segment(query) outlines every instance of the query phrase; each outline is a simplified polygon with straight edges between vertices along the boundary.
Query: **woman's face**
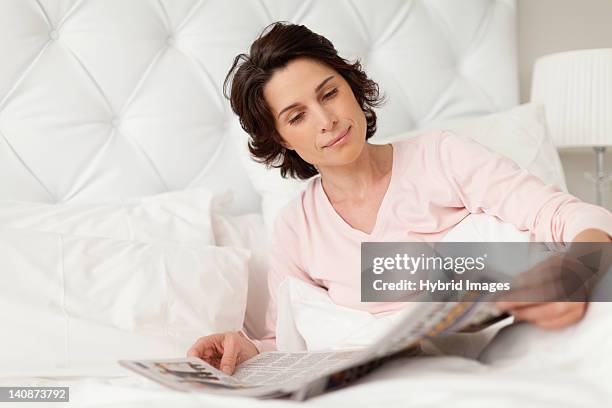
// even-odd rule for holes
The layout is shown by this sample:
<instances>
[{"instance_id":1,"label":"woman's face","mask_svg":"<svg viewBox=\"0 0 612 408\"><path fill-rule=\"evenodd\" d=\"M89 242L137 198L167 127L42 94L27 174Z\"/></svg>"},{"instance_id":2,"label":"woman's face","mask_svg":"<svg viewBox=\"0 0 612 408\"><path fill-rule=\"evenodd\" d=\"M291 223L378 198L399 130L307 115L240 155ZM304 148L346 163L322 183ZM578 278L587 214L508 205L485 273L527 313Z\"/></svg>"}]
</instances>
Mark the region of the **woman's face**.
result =
<instances>
[{"instance_id":1,"label":"woman's face","mask_svg":"<svg viewBox=\"0 0 612 408\"><path fill-rule=\"evenodd\" d=\"M336 71L324 64L312 59L300 58L292 61L284 68L274 73L264 88L264 96L275 118L275 126L285 143L285 147L295 151L305 161L318 167L340 166L354 161L360 154L365 144L367 121L347 81Z\"/></svg>"}]
</instances>

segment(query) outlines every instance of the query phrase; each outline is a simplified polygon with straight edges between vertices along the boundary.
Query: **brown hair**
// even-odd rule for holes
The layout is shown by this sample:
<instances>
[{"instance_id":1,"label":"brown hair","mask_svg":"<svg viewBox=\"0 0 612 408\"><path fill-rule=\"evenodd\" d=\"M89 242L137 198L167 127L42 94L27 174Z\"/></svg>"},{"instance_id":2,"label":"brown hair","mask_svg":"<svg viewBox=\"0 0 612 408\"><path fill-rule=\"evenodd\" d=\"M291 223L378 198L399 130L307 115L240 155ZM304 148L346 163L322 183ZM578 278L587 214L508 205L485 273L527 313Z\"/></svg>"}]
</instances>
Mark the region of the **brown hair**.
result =
<instances>
[{"instance_id":1,"label":"brown hair","mask_svg":"<svg viewBox=\"0 0 612 408\"><path fill-rule=\"evenodd\" d=\"M280 176L307 179L319 173L312 164L305 161L294 151L285 148L282 138L276 129L273 115L264 98L263 91L265 85L276 71L286 67L289 62L299 57L307 57L323 63L337 71L348 83L367 120L366 140L372 137L376 130L376 114L373 108L380 106L384 101L384 97L380 97L378 84L367 77L358 60L352 64L340 57L332 43L326 38L313 32L303 25L297 25L284 22L276 22L266 27L251 46L248 55L243 53L236 56L223 84L224 96L230 100L231 108L238 116L242 127L251 137L248 147L254 159L269 166L280 168ZM227 94L227 87L233 73L233 77L230 95Z\"/></svg>"}]
</instances>

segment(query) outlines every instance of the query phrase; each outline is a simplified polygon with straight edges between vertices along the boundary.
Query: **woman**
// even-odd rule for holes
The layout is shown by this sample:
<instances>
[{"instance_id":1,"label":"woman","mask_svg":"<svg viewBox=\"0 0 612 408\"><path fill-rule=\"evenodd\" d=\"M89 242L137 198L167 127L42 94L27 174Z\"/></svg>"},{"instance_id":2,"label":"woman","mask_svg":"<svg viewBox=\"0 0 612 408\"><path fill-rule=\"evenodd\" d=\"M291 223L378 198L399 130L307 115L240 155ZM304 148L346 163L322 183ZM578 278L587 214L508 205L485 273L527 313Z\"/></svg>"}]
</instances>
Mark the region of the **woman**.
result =
<instances>
[{"instance_id":1,"label":"woman","mask_svg":"<svg viewBox=\"0 0 612 408\"><path fill-rule=\"evenodd\" d=\"M377 85L362 71L359 62L351 64L341 58L328 40L303 26L277 23L252 44L249 55L242 54L236 57L224 85L234 73L229 100L243 128L251 137L249 148L254 157L265 164L280 167L281 175L302 179L312 178L304 192L285 207L275 222L269 278L271 300L266 318L268 334L260 341L250 340L241 332L220 333L200 338L188 352L188 356L199 356L230 374L238 364L262 351L275 349L276 290L283 279L292 276L325 288L335 303L376 313L398 310L402 303L361 303L360 298L359 253L361 241L439 240L470 213L485 212L512 223L519 229L532 231L536 240L546 242L609 241L612 233L612 215L602 208L584 203L520 169L511 161L493 153L474 142L443 131L430 133L394 144L376 145L366 142L376 131L376 115L373 108L382 102ZM558 329L576 322L585 314L586 303L523 303L499 304L519 319L529 321L543 328Z\"/></svg>"}]
</instances>

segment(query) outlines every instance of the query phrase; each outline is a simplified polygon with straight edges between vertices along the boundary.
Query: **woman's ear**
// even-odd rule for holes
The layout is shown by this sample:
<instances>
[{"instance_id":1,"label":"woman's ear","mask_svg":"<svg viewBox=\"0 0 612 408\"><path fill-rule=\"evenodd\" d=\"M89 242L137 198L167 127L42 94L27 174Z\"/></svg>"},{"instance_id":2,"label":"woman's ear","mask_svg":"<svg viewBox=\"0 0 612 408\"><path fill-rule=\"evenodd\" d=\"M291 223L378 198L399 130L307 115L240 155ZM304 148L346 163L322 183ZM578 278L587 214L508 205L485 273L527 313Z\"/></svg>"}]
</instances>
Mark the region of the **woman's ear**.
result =
<instances>
[{"instance_id":1,"label":"woman's ear","mask_svg":"<svg viewBox=\"0 0 612 408\"><path fill-rule=\"evenodd\" d=\"M279 140L280 138L279 144L285 149L290 150L294 150L288 142L286 142L279 134Z\"/></svg>"}]
</instances>

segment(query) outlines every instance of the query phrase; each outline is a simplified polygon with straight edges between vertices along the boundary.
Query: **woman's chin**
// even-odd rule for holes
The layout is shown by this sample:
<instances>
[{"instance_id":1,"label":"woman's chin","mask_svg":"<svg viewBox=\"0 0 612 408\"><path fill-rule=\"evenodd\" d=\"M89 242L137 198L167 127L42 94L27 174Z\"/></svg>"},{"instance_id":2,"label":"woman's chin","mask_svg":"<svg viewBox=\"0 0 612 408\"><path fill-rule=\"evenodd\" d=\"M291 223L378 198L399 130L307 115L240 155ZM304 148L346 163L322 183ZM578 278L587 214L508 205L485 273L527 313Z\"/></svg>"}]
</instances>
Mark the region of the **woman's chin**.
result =
<instances>
[{"instance_id":1,"label":"woman's chin","mask_svg":"<svg viewBox=\"0 0 612 408\"><path fill-rule=\"evenodd\" d=\"M343 145L341 149L336 149L332 152L329 152L326 156L328 163L334 166L338 166L349 165L357 161L363 152L365 143L358 143L352 142L345 145Z\"/></svg>"}]
</instances>

